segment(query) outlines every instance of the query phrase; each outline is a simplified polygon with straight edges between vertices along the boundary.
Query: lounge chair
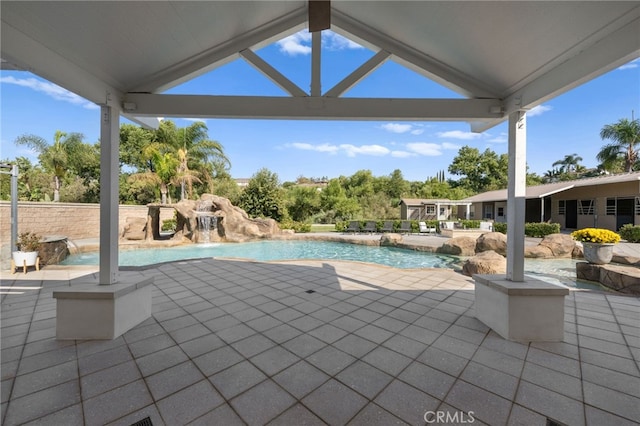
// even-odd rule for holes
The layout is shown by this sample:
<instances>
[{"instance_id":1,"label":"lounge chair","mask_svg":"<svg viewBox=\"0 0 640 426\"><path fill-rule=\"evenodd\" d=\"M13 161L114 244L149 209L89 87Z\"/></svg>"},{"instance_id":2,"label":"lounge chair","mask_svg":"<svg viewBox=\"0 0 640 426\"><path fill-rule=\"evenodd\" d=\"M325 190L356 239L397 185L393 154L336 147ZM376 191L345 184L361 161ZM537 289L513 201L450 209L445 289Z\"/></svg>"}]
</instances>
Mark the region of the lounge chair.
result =
<instances>
[{"instance_id":1,"label":"lounge chair","mask_svg":"<svg viewBox=\"0 0 640 426\"><path fill-rule=\"evenodd\" d=\"M401 233L405 233L405 234L413 232L412 231L411 222L409 221L402 221L401 224L399 231Z\"/></svg>"},{"instance_id":2,"label":"lounge chair","mask_svg":"<svg viewBox=\"0 0 640 426\"><path fill-rule=\"evenodd\" d=\"M424 234L429 234L434 233L436 232L436 228L433 226L426 226L428 225L424 222L419 222L419 231L421 235Z\"/></svg>"},{"instance_id":3,"label":"lounge chair","mask_svg":"<svg viewBox=\"0 0 640 426\"><path fill-rule=\"evenodd\" d=\"M394 232L394 221L384 221L384 223L381 229L381 232L385 233L386 232L390 232L388 233Z\"/></svg>"},{"instance_id":4,"label":"lounge chair","mask_svg":"<svg viewBox=\"0 0 640 426\"><path fill-rule=\"evenodd\" d=\"M345 232L354 232L352 233L360 232L360 222L358 221L350 221L348 226L345 230Z\"/></svg>"},{"instance_id":5,"label":"lounge chair","mask_svg":"<svg viewBox=\"0 0 640 426\"><path fill-rule=\"evenodd\" d=\"M366 232L373 233L377 232L377 223L374 221L367 221L363 229L362 228L362 232Z\"/></svg>"}]
</instances>

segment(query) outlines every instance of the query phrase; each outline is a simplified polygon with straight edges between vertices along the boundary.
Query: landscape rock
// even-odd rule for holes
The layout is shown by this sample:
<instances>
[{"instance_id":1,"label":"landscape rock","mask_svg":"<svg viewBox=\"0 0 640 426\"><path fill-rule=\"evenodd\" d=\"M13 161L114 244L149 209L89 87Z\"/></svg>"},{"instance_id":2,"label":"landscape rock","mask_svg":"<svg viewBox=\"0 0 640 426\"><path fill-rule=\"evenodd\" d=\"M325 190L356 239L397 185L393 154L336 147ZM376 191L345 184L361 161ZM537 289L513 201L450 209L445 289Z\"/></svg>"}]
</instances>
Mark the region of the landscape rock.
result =
<instances>
[{"instance_id":1,"label":"landscape rock","mask_svg":"<svg viewBox=\"0 0 640 426\"><path fill-rule=\"evenodd\" d=\"M398 244L402 243L403 237L402 239L402 235L395 233L386 233L381 236L380 241L380 245L383 246L398 246Z\"/></svg>"},{"instance_id":2,"label":"landscape rock","mask_svg":"<svg viewBox=\"0 0 640 426\"><path fill-rule=\"evenodd\" d=\"M483 234L476 240L476 244L475 251L478 252L493 251L497 253L502 255L506 255L507 239L506 235L502 233L498 232L489 232Z\"/></svg>"},{"instance_id":3,"label":"landscape rock","mask_svg":"<svg viewBox=\"0 0 640 426\"><path fill-rule=\"evenodd\" d=\"M462 273L466 275L471 276L475 274L502 274L506 273L506 258L494 251L486 251L480 253L466 261L463 265Z\"/></svg>"},{"instance_id":4,"label":"landscape rock","mask_svg":"<svg viewBox=\"0 0 640 426\"><path fill-rule=\"evenodd\" d=\"M226 198L210 194L203 194L199 201L185 200L170 206L176 209L177 215L177 231L173 238L186 238L194 242L201 242L203 238L202 232L198 230L198 217L204 215L216 217L216 226L209 231L209 241L243 242L255 239L270 238L281 233L278 223L272 219L249 218L245 211L234 205Z\"/></svg>"},{"instance_id":5,"label":"landscape rock","mask_svg":"<svg viewBox=\"0 0 640 426\"><path fill-rule=\"evenodd\" d=\"M123 233L122 238L129 240L144 240L146 236L146 230L147 220L144 218L132 217L126 219L126 224Z\"/></svg>"},{"instance_id":6,"label":"landscape rock","mask_svg":"<svg viewBox=\"0 0 640 426\"><path fill-rule=\"evenodd\" d=\"M69 251L66 238L58 238L54 239L46 239L40 243L38 250L38 257L39 255L41 265L51 265L60 263L69 255Z\"/></svg>"},{"instance_id":7,"label":"landscape rock","mask_svg":"<svg viewBox=\"0 0 640 426\"><path fill-rule=\"evenodd\" d=\"M549 247L538 245L534 246L526 246L524 249L524 256L527 258L552 258L554 257L553 253Z\"/></svg>"},{"instance_id":8,"label":"landscape rock","mask_svg":"<svg viewBox=\"0 0 640 426\"><path fill-rule=\"evenodd\" d=\"M602 265L593 264L585 262L580 262L576 264L576 274L577 278L591 281L595 281L607 287L622 293L627 294L640 295L640 269L631 266L613 265L610 264Z\"/></svg>"},{"instance_id":9,"label":"landscape rock","mask_svg":"<svg viewBox=\"0 0 640 426\"><path fill-rule=\"evenodd\" d=\"M463 236L461 237L456 237L451 239L436 250L437 253L447 254L461 256L471 256L475 255L476 239L469 237Z\"/></svg>"},{"instance_id":10,"label":"landscape rock","mask_svg":"<svg viewBox=\"0 0 640 426\"><path fill-rule=\"evenodd\" d=\"M550 249L554 257L568 258L572 256L573 251L576 246L576 243L570 235L564 234L551 234L544 237L542 241L539 244L540 246L547 247Z\"/></svg>"}]
</instances>

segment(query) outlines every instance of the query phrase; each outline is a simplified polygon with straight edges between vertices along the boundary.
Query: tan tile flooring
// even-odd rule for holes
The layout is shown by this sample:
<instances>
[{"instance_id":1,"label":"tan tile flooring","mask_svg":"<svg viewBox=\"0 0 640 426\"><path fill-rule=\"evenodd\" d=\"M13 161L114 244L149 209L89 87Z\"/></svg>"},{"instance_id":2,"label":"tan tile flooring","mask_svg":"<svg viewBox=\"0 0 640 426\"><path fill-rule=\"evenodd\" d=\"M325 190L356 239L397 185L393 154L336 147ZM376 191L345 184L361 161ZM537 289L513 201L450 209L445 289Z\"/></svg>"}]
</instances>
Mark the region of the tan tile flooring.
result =
<instances>
[{"instance_id":1,"label":"tan tile flooring","mask_svg":"<svg viewBox=\"0 0 640 426\"><path fill-rule=\"evenodd\" d=\"M56 341L53 289L96 278L94 274L79 279L88 269L47 270L21 277L3 276L2 287L33 287L2 294L1 315L2 424L77 425L130 425L149 416L154 425L322 425L419 425L439 414L451 423L545 425L548 418L568 425L628 425L640 423L640 298L575 290L566 298L565 342L521 344L504 340L474 318L473 280L449 270L404 270L354 262L300 261L267 263L210 259L169 263L140 271L121 272L125 275L154 275L153 317L113 341Z\"/></svg>"}]
</instances>

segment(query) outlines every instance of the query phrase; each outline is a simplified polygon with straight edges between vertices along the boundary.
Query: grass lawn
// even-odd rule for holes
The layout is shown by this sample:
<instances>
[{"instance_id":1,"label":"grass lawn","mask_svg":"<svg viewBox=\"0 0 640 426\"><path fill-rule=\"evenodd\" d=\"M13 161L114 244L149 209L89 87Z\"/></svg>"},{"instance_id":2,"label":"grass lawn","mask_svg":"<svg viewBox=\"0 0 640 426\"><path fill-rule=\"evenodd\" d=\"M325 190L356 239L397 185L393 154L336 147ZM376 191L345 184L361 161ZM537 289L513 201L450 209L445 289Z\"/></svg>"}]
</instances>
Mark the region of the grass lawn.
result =
<instances>
[{"instance_id":1,"label":"grass lawn","mask_svg":"<svg viewBox=\"0 0 640 426\"><path fill-rule=\"evenodd\" d=\"M336 231L335 226L334 224L312 224L311 227L311 232L334 232Z\"/></svg>"}]
</instances>

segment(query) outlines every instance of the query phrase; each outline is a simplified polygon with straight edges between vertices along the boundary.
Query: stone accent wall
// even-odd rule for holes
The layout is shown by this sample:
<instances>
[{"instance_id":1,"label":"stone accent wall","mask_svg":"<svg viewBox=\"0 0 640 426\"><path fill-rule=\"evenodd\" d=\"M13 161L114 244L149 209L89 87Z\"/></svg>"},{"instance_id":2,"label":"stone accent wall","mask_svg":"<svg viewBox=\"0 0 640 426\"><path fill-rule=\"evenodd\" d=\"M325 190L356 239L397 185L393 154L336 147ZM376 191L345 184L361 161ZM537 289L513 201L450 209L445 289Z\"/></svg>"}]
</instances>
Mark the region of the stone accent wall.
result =
<instances>
[{"instance_id":1,"label":"stone accent wall","mask_svg":"<svg viewBox=\"0 0 640 426\"><path fill-rule=\"evenodd\" d=\"M38 233L43 236L63 236L72 240L77 239L98 238L100 230L100 213L98 204L39 202L18 202L18 233L29 231ZM0 238L3 244L9 244L11 236L11 207L10 202L0 200ZM119 235L121 235L128 218L132 217L147 218L148 206L119 205ZM173 209L161 209L161 220L173 218Z\"/></svg>"}]
</instances>

